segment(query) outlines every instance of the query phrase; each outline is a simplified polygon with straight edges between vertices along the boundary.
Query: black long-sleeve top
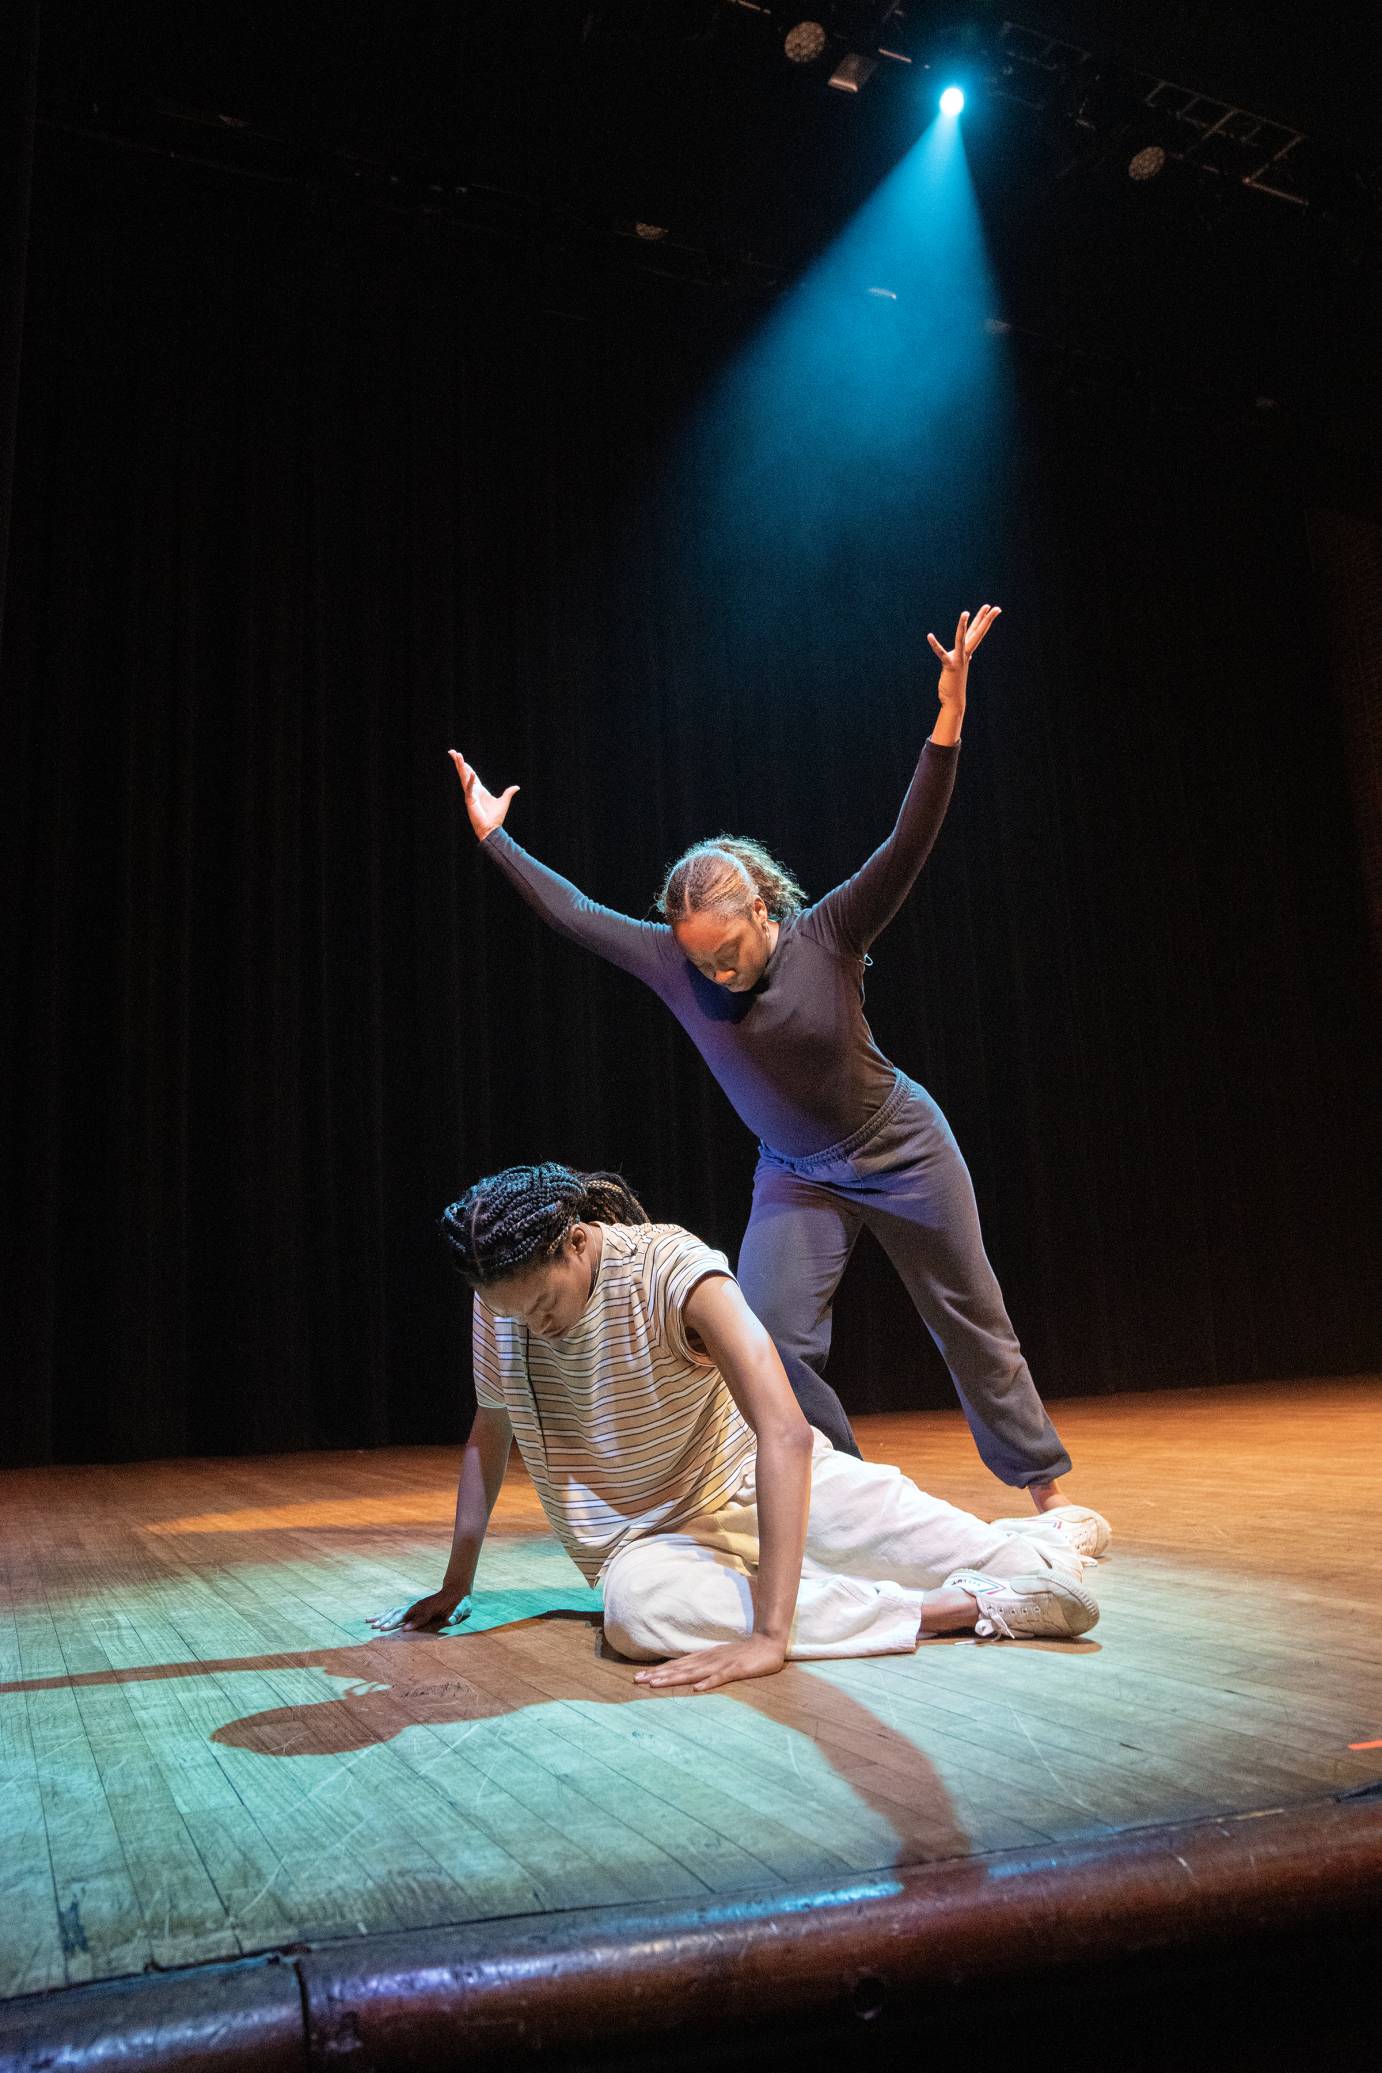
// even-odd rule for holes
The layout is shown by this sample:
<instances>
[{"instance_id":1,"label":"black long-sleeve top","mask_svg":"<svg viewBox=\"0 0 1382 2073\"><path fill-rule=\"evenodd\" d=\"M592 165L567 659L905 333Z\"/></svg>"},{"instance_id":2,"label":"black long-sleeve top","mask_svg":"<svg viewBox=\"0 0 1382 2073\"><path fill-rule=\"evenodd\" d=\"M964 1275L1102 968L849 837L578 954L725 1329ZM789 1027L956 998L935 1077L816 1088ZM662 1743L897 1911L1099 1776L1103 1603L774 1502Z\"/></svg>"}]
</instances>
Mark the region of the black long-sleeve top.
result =
<instances>
[{"instance_id":1,"label":"black long-sleeve top","mask_svg":"<svg viewBox=\"0 0 1382 2073\"><path fill-rule=\"evenodd\" d=\"M863 972L867 947L895 915L919 873L941 826L953 787L958 748L926 742L893 831L856 873L796 917L781 922L777 943L756 986L734 994L708 980L682 955L669 926L636 920L596 903L523 850L501 827L479 846L554 930L642 980L667 1005L690 1036L742 1120L762 1142L789 1158L809 1157L856 1133L882 1105L895 1086L896 1072L874 1040L863 1008Z\"/></svg>"}]
</instances>

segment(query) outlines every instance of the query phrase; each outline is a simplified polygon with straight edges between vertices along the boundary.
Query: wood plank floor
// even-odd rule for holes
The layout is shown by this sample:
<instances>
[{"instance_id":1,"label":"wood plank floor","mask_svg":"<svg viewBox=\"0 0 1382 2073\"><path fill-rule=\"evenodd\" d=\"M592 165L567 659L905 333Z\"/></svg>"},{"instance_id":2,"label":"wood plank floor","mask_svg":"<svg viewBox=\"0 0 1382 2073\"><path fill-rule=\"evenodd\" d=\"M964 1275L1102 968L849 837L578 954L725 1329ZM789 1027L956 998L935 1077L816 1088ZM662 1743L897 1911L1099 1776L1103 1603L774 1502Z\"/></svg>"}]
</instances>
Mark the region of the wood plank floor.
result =
<instances>
[{"instance_id":1,"label":"wood plank floor","mask_svg":"<svg viewBox=\"0 0 1382 2073\"><path fill-rule=\"evenodd\" d=\"M374 1636L365 1616L436 1583L450 1532L455 1453L437 1449L19 1472L0 1475L5 1591L0 1617L0 1996L330 1936L642 1900L690 1898L779 1882L839 1884L862 1872L1204 1813L1307 1801L1382 1777L1382 1651L1378 1644L1376 1522L1382 1514L1382 1379L1360 1378L1063 1404L1057 1419L1079 1467L1068 1489L1110 1514L1117 1544L1096 1573L1103 1623L1078 1645L931 1642L915 1656L791 1668L777 1678L702 1697L645 1696L599 1647L598 1604L550 1537L522 1472L510 1475L484 1560L473 1629L456 1638ZM1015 1507L979 1464L957 1413L859 1421L864 1451L990 1517Z\"/></svg>"}]
</instances>

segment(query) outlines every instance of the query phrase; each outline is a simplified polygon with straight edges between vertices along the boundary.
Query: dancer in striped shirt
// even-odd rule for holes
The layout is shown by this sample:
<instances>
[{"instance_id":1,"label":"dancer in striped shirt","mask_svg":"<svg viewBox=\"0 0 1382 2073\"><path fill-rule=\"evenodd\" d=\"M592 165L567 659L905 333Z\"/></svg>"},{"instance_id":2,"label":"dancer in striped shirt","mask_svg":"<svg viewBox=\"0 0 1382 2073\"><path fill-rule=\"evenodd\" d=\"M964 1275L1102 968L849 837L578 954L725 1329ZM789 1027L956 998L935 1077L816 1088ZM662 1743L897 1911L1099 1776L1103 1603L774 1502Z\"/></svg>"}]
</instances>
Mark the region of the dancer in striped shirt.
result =
<instances>
[{"instance_id":1,"label":"dancer in striped shirt","mask_svg":"<svg viewBox=\"0 0 1382 2073\"><path fill-rule=\"evenodd\" d=\"M1078 1636L1098 1619L1075 1529L1043 1518L990 1525L921 1491L898 1471L838 1451L806 1422L773 1342L747 1306L724 1257L678 1225L651 1223L622 1178L550 1164L513 1168L480 1182L446 1211L442 1227L474 1295L476 1415L462 1461L452 1548L441 1589L373 1620L378 1630L447 1627L466 1618L481 1546L514 1438L555 1533L587 1581L603 1589L605 1635L624 1656L660 1666L637 1674L649 1686L688 1684L698 1691L779 1670L786 1660L909 1651L926 1635L971 1630L984 1637Z\"/></svg>"}]
</instances>

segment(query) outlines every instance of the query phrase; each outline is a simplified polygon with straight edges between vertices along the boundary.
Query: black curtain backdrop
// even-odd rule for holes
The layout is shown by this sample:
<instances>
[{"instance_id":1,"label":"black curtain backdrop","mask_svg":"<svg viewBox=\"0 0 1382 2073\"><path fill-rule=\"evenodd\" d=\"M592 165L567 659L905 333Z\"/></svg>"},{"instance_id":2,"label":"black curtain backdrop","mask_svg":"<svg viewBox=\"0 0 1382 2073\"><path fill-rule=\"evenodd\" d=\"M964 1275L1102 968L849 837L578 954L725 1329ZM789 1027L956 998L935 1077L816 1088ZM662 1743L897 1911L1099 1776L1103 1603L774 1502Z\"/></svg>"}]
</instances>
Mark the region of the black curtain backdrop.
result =
<instances>
[{"instance_id":1,"label":"black curtain backdrop","mask_svg":"<svg viewBox=\"0 0 1382 2073\"><path fill-rule=\"evenodd\" d=\"M37 98L39 39L38 0L16 0L0 20L0 641L3 637L5 582L23 334L31 185Z\"/></svg>"},{"instance_id":2,"label":"black curtain backdrop","mask_svg":"<svg viewBox=\"0 0 1382 2073\"><path fill-rule=\"evenodd\" d=\"M468 1305L432 1234L438 1209L481 1171L539 1155L623 1168L653 1208L735 1251L755 1150L680 1032L636 986L550 937L476 855L445 749L460 744L494 785L521 780L513 832L598 897L642 913L670 854L722 824L760 834L820 892L886 832L935 704L924 630L993 595L1006 614L976 669L957 797L922 886L877 949L868 1002L880 1040L943 1101L974 1170L990 1251L1046 1396L1356 1370L1377 1362L1375 1040L1359 870L1337 719L1323 677L1301 492L1289 463L1117 384L1023 376L1003 510L979 512L945 482L920 485L911 530L882 543L871 571L813 585L753 639L739 605L678 586L676 544L697 514L648 504L669 434L729 338L726 313L629 297L582 322L517 258L418 224L51 136L36 168L4 655L3 846L8 938L3 1077L7 1457L76 1460L455 1439L468 1417ZM950 1402L947 1377L881 1260L861 1250L843 1293L831 1376L855 1409Z\"/></svg>"}]
</instances>

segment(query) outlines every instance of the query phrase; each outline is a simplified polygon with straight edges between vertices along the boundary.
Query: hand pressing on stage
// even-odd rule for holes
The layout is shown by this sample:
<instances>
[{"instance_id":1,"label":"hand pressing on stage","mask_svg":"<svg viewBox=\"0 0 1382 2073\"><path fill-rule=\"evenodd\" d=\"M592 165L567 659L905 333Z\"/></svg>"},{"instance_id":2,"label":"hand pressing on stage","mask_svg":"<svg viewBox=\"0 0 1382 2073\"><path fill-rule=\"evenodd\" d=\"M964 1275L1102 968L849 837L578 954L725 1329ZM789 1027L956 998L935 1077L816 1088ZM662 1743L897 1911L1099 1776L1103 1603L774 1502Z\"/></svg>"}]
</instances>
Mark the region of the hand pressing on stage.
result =
<instances>
[{"instance_id":1,"label":"hand pressing on stage","mask_svg":"<svg viewBox=\"0 0 1382 2073\"><path fill-rule=\"evenodd\" d=\"M483 841L496 829L503 825L510 802L520 787L511 784L497 799L483 784L474 768L468 765L461 753L453 749L448 751L462 785L468 815L477 840Z\"/></svg>"},{"instance_id":2,"label":"hand pressing on stage","mask_svg":"<svg viewBox=\"0 0 1382 2073\"><path fill-rule=\"evenodd\" d=\"M654 1689L669 1689L687 1686L698 1692L711 1690L736 1681L776 1674L785 1665L785 1646L762 1635L752 1634L742 1641L718 1646L696 1652L638 1672L634 1681Z\"/></svg>"},{"instance_id":3,"label":"hand pressing on stage","mask_svg":"<svg viewBox=\"0 0 1382 2073\"><path fill-rule=\"evenodd\" d=\"M368 1623L378 1631L438 1631L451 1624L459 1624L469 1618L471 1609L469 1595L442 1590L428 1595L408 1606L399 1606L369 1619Z\"/></svg>"},{"instance_id":4,"label":"hand pressing on stage","mask_svg":"<svg viewBox=\"0 0 1382 2073\"><path fill-rule=\"evenodd\" d=\"M972 620L969 612L962 612L957 625L954 647L948 652L931 632L927 636L928 643L942 665L938 686L942 711L931 738L938 745L952 745L959 740L965 705L969 660L1001 612L1001 608L984 604Z\"/></svg>"}]
</instances>

